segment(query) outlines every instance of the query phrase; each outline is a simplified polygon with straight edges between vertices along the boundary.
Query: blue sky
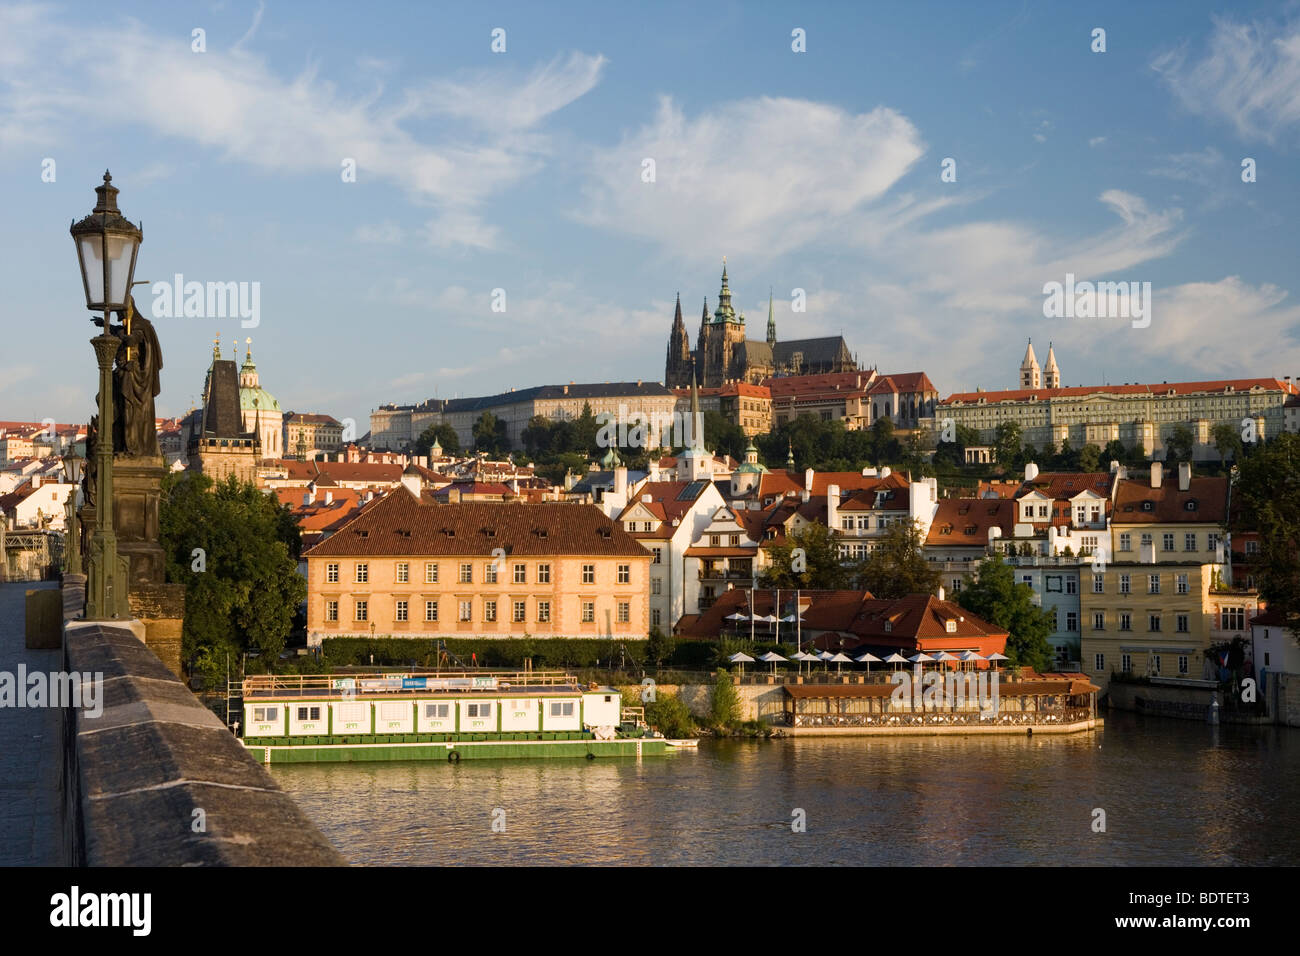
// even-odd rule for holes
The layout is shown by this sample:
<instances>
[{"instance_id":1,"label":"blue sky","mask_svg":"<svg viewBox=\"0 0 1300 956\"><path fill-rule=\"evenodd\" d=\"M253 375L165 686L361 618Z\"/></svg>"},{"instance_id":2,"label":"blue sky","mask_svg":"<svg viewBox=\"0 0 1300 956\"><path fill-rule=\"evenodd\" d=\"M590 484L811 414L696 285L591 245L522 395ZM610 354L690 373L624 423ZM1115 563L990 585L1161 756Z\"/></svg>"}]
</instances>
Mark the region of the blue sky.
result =
<instances>
[{"instance_id":1,"label":"blue sky","mask_svg":"<svg viewBox=\"0 0 1300 956\"><path fill-rule=\"evenodd\" d=\"M1029 336L1042 358L1052 340L1067 384L1300 374L1297 218L1300 214L1300 7L1294 4L852 4L311 4L228 0L214 4L0 4L0 279L12 308L0 361L0 418L86 420L95 394L89 324L67 225L88 212L104 168L111 167L124 213L145 226L137 278L261 283L261 325L244 330L237 319L156 319L166 358L159 414L182 413L198 395L216 334L226 354L250 335L264 385L288 408L357 418L361 431L378 403L481 394L551 382L660 379L676 292L694 336L704 296L715 306L721 257L727 256L735 303L762 338L770 287L782 338L842 333L863 363L888 371L926 370L942 392L1011 386ZM1151 282L1155 300L1149 329L1122 319L1045 319L1041 288L1072 273L1081 279ZM791 314L792 289L806 290L807 312ZM1257 182L1241 182L1242 158L1255 159ZM956 159L957 182L940 182L945 157ZM342 182L343 159L357 160L357 182ZM506 313L492 312L492 289L506 290ZM806 31L806 53L791 51L793 29ZM1106 52L1091 52L1095 27L1106 30ZM206 30L206 52L192 52L193 29ZM496 27L506 30L506 52L491 52ZM655 182L642 182L643 159L655 159ZM53 158L56 181L42 182L42 160Z\"/></svg>"}]
</instances>

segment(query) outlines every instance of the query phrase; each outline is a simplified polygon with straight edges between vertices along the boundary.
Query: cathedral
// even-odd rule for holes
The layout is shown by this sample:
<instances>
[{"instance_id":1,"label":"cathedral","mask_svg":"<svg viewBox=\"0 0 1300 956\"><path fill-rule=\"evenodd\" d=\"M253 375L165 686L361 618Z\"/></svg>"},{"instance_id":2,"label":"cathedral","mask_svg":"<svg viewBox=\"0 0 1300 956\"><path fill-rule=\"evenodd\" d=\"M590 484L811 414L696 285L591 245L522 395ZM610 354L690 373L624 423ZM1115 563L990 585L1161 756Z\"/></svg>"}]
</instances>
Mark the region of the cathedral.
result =
<instances>
[{"instance_id":1,"label":"cathedral","mask_svg":"<svg viewBox=\"0 0 1300 956\"><path fill-rule=\"evenodd\" d=\"M695 372L701 387L712 388L735 382L758 384L770 377L856 371L859 365L841 336L783 341L778 341L771 296L769 302L766 340L746 339L745 315L733 309L724 259L718 306L710 317L706 298L695 349L690 348L690 338L683 320L679 294L668 346L664 383L667 388L690 387Z\"/></svg>"}]
</instances>

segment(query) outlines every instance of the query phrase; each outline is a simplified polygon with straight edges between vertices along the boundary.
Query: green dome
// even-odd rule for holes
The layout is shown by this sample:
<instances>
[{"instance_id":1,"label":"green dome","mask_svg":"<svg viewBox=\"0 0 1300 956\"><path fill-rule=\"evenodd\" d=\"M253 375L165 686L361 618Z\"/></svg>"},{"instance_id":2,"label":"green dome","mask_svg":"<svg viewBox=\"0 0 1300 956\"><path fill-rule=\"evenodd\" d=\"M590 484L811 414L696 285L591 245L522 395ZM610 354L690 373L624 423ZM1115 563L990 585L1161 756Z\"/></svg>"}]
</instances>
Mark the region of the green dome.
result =
<instances>
[{"instance_id":1,"label":"green dome","mask_svg":"<svg viewBox=\"0 0 1300 956\"><path fill-rule=\"evenodd\" d=\"M737 467L733 472L737 474L764 474L768 473L768 469L760 464L746 462Z\"/></svg>"},{"instance_id":2,"label":"green dome","mask_svg":"<svg viewBox=\"0 0 1300 956\"><path fill-rule=\"evenodd\" d=\"M252 411L256 410L281 412L278 401L268 392L260 387L254 388L240 387L240 402L241 410Z\"/></svg>"}]
</instances>

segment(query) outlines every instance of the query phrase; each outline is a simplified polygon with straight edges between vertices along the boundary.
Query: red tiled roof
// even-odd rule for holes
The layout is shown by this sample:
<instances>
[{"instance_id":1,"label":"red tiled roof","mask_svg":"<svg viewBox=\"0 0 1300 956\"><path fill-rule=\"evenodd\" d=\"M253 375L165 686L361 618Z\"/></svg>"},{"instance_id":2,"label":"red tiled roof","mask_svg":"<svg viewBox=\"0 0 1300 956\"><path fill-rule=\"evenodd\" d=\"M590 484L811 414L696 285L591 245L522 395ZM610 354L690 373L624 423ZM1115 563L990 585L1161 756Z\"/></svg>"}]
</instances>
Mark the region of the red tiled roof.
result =
<instances>
[{"instance_id":1,"label":"red tiled roof","mask_svg":"<svg viewBox=\"0 0 1300 956\"><path fill-rule=\"evenodd\" d=\"M1171 393L1175 395L1222 392L1230 388L1235 392L1248 391L1255 387L1295 394L1297 387L1276 378L1254 378L1174 383L1084 386L1055 388L1023 389L954 393L939 404L946 404L958 402L967 403L1039 400L1054 398L1081 398L1095 394L1136 395L1148 394L1158 397Z\"/></svg>"},{"instance_id":2,"label":"red tiled roof","mask_svg":"<svg viewBox=\"0 0 1300 956\"><path fill-rule=\"evenodd\" d=\"M856 372L828 373L799 376L771 377L764 380L762 384L770 389L770 394L773 399L824 393L848 393L865 390L871 377L871 372L860 371Z\"/></svg>"},{"instance_id":3,"label":"red tiled roof","mask_svg":"<svg viewBox=\"0 0 1300 956\"><path fill-rule=\"evenodd\" d=\"M1180 491L1176 472L1172 474L1166 472L1160 489L1151 488L1149 480L1126 479L1119 482L1112 511L1113 524L1135 524L1180 522L1203 523L1223 523L1226 513L1229 483L1227 477L1191 477L1187 492ZM1190 501L1196 503L1193 510L1187 509Z\"/></svg>"},{"instance_id":4,"label":"red tiled roof","mask_svg":"<svg viewBox=\"0 0 1300 956\"><path fill-rule=\"evenodd\" d=\"M1016 521L1016 503L1008 498L957 498L939 500L924 546L958 546L973 547L987 545L989 528L1000 528L1004 537L1011 537Z\"/></svg>"}]
</instances>

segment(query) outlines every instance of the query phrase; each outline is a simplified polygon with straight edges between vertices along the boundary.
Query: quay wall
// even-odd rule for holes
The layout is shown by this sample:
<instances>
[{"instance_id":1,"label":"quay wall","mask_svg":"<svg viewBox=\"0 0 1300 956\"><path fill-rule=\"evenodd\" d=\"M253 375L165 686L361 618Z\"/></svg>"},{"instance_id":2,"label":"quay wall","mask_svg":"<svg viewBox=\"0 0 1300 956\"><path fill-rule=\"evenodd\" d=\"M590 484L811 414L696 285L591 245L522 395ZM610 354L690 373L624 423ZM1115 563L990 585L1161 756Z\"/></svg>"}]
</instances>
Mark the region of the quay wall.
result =
<instances>
[{"instance_id":1,"label":"quay wall","mask_svg":"<svg viewBox=\"0 0 1300 956\"><path fill-rule=\"evenodd\" d=\"M64 710L62 793L66 858L76 866L251 866L346 866L342 856L213 713L207 709L141 640L138 622L107 623L75 621L84 606L85 577L69 577L64 586L64 670L103 676L101 708L69 707Z\"/></svg>"},{"instance_id":2,"label":"quay wall","mask_svg":"<svg viewBox=\"0 0 1300 956\"><path fill-rule=\"evenodd\" d=\"M1208 719L1212 703L1218 696L1218 689L1207 687L1184 687L1111 681L1107 690L1109 706L1117 709L1164 717L1204 721Z\"/></svg>"}]
</instances>

